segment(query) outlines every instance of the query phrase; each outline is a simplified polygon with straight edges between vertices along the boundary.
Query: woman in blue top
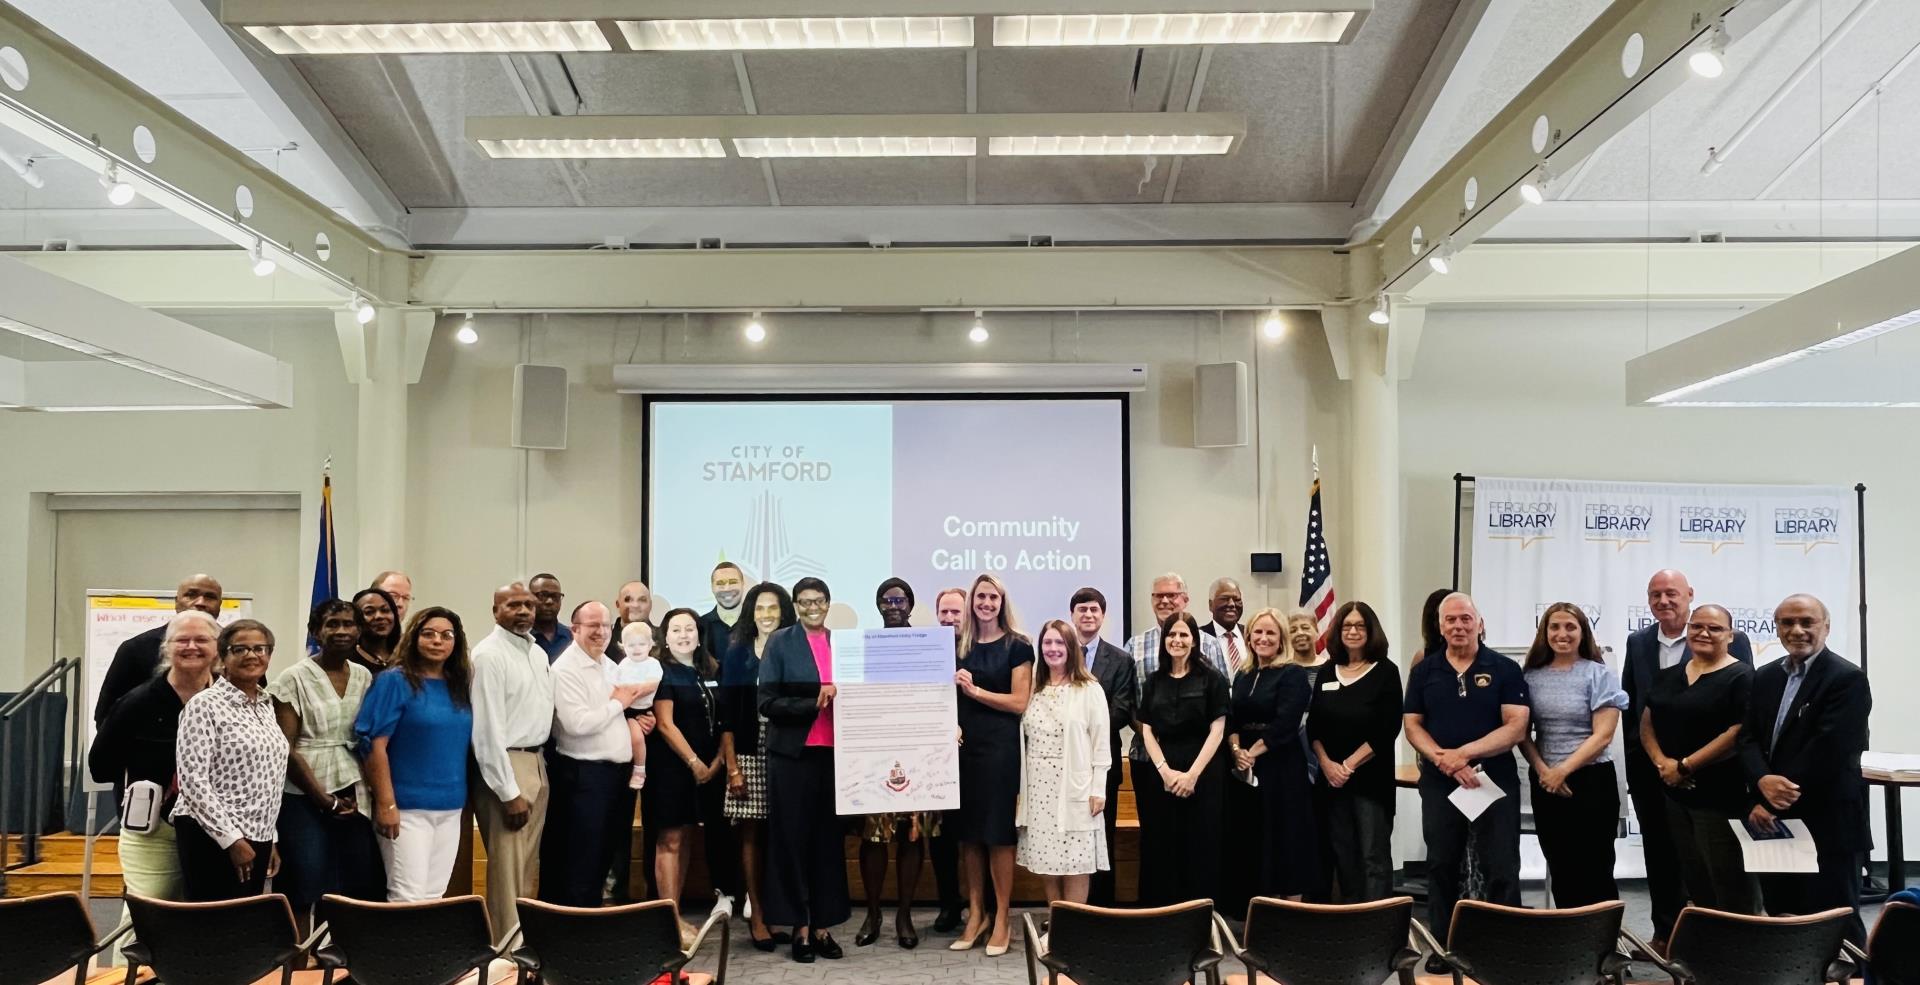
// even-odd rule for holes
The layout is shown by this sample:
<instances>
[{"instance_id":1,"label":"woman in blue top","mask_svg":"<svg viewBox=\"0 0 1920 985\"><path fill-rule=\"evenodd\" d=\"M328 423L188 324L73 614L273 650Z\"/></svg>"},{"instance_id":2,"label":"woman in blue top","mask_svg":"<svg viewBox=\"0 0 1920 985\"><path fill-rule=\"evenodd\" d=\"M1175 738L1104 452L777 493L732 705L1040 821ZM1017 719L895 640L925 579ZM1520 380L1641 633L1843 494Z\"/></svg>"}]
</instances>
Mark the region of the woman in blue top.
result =
<instances>
[{"instance_id":1,"label":"woman in blue top","mask_svg":"<svg viewBox=\"0 0 1920 985\"><path fill-rule=\"evenodd\" d=\"M1528 736L1519 747L1531 767L1532 803L1540 845L1548 866L1555 905L1566 909L1619 898L1613 874L1619 805L1618 781L1609 748L1627 699L1618 676L1607 667L1584 611L1572 603L1560 602L1546 607L1524 665L1531 710Z\"/></svg>"},{"instance_id":2,"label":"woman in blue top","mask_svg":"<svg viewBox=\"0 0 1920 985\"><path fill-rule=\"evenodd\" d=\"M471 666L463 627L457 614L443 607L430 607L413 616L395 654L395 666L376 676L362 703L354 730L365 748L365 776L373 792L375 826L386 871L388 901L401 902L440 898L445 892L459 847L461 813L466 797L466 765L473 718L470 700Z\"/></svg>"}]
</instances>

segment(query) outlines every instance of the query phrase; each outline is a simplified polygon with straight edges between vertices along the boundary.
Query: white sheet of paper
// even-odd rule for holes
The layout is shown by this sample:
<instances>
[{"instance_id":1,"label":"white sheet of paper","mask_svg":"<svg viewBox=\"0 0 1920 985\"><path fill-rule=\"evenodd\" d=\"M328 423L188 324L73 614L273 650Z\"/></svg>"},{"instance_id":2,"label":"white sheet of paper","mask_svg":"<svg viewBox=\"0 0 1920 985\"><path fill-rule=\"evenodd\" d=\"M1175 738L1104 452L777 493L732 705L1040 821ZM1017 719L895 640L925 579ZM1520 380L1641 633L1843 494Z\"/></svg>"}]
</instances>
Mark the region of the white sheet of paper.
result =
<instances>
[{"instance_id":1,"label":"white sheet of paper","mask_svg":"<svg viewBox=\"0 0 1920 985\"><path fill-rule=\"evenodd\" d=\"M1756 840L1747 829L1744 818L1735 818L1728 821L1740 842L1745 870L1750 873L1816 873L1818 869L1817 847L1804 822L1799 819L1787 819L1775 822L1786 827L1789 837Z\"/></svg>"},{"instance_id":2,"label":"white sheet of paper","mask_svg":"<svg viewBox=\"0 0 1920 985\"><path fill-rule=\"evenodd\" d=\"M1473 788L1460 786L1447 798L1470 822L1477 819L1489 806L1506 796L1505 792L1485 775L1484 770L1477 767L1475 771L1480 779L1480 786Z\"/></svg>"},{"instance_id":3,"label":"white sheet of paper","mask_svg":"<svg viewBox=\"0 0 1920 985\"><path fill-rule=\"evenodd\" d=\"M838 696L834 699L836 810L841 815L958 809L959 805L956 667L953 628L937 626L894 629L854 629L832 631L833 676Z\"/></svg>"},{"instance_id":4,"label":"white sheet of paper","mask_svg":"<svg viewBox=\"0 0 1920 985\"><path fill-rule=\"evenodd\" d=\"M1889 773L1912 772L1920 772L1920 755L1912 754L1867 751L1862 753L1861 760L1862 769Z\"/></svg>"}]
</instances>

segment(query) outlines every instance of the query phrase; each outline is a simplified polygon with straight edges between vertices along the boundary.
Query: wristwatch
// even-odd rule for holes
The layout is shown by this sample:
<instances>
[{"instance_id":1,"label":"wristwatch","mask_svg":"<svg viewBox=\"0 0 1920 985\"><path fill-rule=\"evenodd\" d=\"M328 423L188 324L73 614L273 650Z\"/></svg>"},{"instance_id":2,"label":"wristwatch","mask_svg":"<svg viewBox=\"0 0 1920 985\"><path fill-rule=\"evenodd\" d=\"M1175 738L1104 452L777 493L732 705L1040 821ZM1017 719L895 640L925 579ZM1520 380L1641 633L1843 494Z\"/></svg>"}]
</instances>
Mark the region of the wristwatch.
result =
<instances>
[{"instance_id":1,"label":"wristwatch","mask_svg":"<svg viewBox=\"0 0 1920 985\"><path fill-rule=\"evenodd\" d=\"M1691 776L1693 771L1688 762L1686 757L1681 757L1677 762L1677 768L1680 775L1685 776Z\"/></svg>"}]
</instances>

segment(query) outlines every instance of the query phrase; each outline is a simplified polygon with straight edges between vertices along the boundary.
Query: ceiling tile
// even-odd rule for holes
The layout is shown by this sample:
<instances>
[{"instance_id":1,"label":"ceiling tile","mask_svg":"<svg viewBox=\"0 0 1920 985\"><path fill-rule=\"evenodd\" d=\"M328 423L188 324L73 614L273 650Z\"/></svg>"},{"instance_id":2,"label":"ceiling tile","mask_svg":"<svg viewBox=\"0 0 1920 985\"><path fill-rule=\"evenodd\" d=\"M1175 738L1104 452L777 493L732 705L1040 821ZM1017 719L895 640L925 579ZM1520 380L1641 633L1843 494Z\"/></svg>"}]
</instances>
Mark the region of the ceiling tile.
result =
<instances>
[{"instance_id":1,"label":"ceiling tile","mask_svg":"<svg viewBox=\"0 0 1920 985\"><path fill-rule=\"evenodd\" d=\"M959 50L920 50L757 52L743 56L759 112L769 115L955 113L966 112L965 53Z\"/></svg>"},{"instance_id":2,"label":"ceiling tile","mask_svg":"<svg viewBox=\"0 0 1920 985\"><path fill-rule=\"evenodd\" d=\"M933 158L878 160L842 159L785 159L771 162L783 206L871 205L882 206L962 205L966 202L966 160Z\"/></svg>"}]
</instances>

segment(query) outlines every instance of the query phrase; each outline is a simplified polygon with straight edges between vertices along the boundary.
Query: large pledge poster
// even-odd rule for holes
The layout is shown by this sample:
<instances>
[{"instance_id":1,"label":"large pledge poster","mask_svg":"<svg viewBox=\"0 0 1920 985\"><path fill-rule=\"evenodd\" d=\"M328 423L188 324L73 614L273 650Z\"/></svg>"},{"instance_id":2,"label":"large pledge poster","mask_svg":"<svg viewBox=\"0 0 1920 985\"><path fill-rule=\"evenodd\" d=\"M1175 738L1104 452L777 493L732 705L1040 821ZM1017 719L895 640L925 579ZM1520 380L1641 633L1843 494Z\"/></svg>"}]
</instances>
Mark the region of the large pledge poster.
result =
<instances>
[{"instance_id":1,"label":"large pledge poster","mask_svg":"<svg viewBox=\"0 0 1920 985\"><path fill-rule=\"evenodd\" d=\"M1684 571L1694 588L1696 604L1722 604L1731 611L1735 628L1749 634L1758 664L1781 657L1772 617L1775 605L1791 593L1810 593L1825 601L1832 615L1831 649L1857 662L1857 517L1853 490L1840 486L1700 485L1480 477L1476 479L1471 590L1486 620L1488 642L1495 647L1525 647L1532 642L1539 613L1552 602L1571 601L1584 608L1602 645L1613 649L1609 663L1618 668L1629 634L1654 622L1644 591L1653 572L1670 567Z\"/></svg>"}]
</instances>

